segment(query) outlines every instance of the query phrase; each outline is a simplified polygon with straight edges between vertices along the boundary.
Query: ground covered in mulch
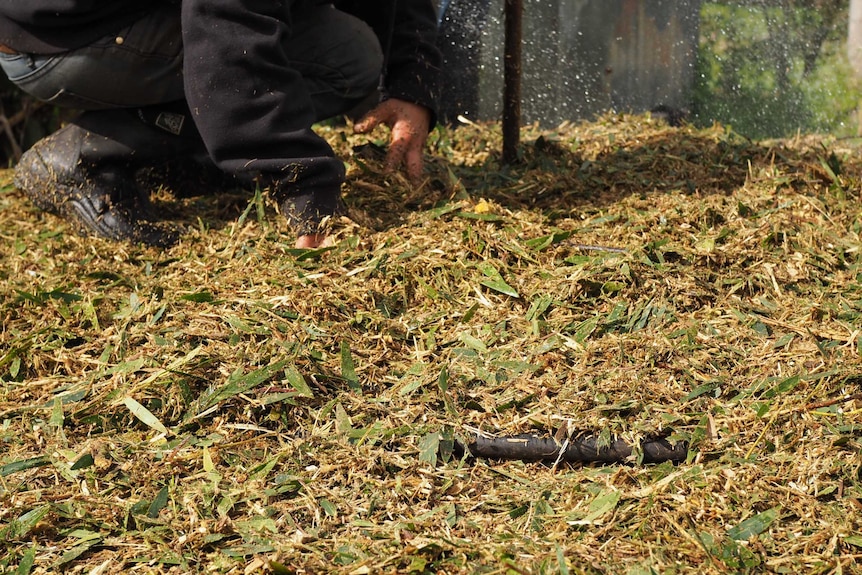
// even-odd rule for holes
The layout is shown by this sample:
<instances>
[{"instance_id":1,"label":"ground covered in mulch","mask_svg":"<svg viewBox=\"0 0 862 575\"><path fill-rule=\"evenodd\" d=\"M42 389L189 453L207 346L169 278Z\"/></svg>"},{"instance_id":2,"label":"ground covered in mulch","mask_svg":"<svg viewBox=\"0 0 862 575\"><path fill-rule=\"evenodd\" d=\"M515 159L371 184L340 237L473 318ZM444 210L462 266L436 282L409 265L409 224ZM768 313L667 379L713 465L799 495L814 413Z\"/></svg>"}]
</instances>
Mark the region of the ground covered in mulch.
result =
<instances>
[{"instance_id":1,"label":"ground covered in mulch","mask_svg":"<svg viewBox=\"0 0 862 575\"><path fill-rule=\"evenodd\" d=\"M284 223L261 194L190 195L158 189L155 200L189 229L178 245L165 251L77 236L63 221L32 208L5 175L0 197L0 315L0 569L12 573L625 573L849 573L862 571L862 238L862 158L855 142L806 137L780 142L752 142L726 129L671 128L648 116L606 116L595 122L524 131L521 165L501 167L499 126L469 125L432 134L425 187L412 190L402 178L382 173L378 151L342 127L321 130L348 162L347 217L338 220L335 247L298 252ZM478 434L505 436L530 433L566 442L592 433L602 445L619 437L637 448L627 461L609 465L487 460L460 449ZM637 445L656 436L688 444L688 457L679 463L643 464Z\"/></svg>"}]
</instances>

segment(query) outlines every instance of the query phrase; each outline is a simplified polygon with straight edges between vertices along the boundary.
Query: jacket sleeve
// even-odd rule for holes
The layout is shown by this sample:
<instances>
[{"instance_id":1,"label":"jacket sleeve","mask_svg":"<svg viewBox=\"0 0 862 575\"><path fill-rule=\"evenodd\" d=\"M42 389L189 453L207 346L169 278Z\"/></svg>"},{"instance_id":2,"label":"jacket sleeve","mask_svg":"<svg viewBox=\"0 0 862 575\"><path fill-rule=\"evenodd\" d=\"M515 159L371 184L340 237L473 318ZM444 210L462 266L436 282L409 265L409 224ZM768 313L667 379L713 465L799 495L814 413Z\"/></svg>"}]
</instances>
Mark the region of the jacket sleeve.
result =
<instances>
[{"instance_id":1,"label":"jacket sleeve","mask_svg":"<svg viewBox=\"0 0 862 575\"><path fill-rule=\"evenodd\" d=\"M380 0L373 2L365 0L339 0L334 3L339 8L364 20L374 29L381 43L386 59L384 74L386 97L393 97L423 105L432 112L432 127L436 120L440 86L441 54L436 44L437 36L437 13L432 0Z\"/></svg>"},{"instance_id":2,"label":"jacket sleeve","mask_svg":"<svg viewBox=\"0 0 862 575\"><path fill-rule=\"evenodd\" d=\"M310 130L315 118L313 104L298 72L292 68L282 47L282 39L290 33L289 4L283 0L183 0L182 5L185 92L191 112L211 157L225 171L241 176L262 174L262 185L268 184L266 177L284 193L312 200L315 211L331 212L337 204L345 168L325 140Z\"/></svg>"}]
</instances>

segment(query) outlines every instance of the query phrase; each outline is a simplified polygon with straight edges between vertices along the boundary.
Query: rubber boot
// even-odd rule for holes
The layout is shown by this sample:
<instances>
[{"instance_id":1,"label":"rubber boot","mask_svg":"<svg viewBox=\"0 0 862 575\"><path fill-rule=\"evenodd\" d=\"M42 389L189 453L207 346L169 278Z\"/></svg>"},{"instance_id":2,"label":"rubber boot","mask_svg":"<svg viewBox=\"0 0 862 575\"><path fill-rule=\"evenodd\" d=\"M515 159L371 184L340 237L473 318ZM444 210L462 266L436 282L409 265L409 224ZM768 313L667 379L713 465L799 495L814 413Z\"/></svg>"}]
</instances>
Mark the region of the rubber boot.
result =
<instances>
[{"instance_id":1,"label":"rubber boot","mask_svg":"<svg viewBox=\"0 0 862 575\"><path fill-rule=\"evenodd\" d=\"M164 126L149 121L140 110L108 110L86 112L73 122L37 143L23 155L15 169L14 184L41 209L60 216L72 223L78 231L116 240L125 240L163 247L175 244L179 235L176 229L157 222L147 193L142 193L135 181L135 171L146 165L166 159L189 156L201 153L203 148L195 128L185 128L185 124L192 124L190 117L168 111L160 115Z\"/></svg>"}]
</instances>

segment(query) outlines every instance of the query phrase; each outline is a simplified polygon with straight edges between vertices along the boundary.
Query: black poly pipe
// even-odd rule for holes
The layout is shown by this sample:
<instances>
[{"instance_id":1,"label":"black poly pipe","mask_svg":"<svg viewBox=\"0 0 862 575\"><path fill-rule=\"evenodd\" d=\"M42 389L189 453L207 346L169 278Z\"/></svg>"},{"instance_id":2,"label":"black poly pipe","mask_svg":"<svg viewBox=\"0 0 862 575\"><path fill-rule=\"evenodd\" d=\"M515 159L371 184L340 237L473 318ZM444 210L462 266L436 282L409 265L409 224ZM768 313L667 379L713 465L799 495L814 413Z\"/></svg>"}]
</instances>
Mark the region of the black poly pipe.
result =
<instances>
[{"instance_id":1,"label":"black poly pipe","mask_svg":"<svg viewBox=\"0 0 862 575\"><path fill-rule=\"evenodd\" d=\"M601 445L596 435L586 435L573 438L563 445L551 437L543 437L530 434L524 434L511 437L487 437L477 433L466 447L470 454L478 458L505 460L540 461L550 463L557 461L573 463L623 463L633 454L633 447L621 439L615 438L607 445ZM665 438L656 438L641 441L642 463L657 463L667 461L679 462L686 459L689 446L684 442L672 444Z\"/></svg>"}]
</instances>

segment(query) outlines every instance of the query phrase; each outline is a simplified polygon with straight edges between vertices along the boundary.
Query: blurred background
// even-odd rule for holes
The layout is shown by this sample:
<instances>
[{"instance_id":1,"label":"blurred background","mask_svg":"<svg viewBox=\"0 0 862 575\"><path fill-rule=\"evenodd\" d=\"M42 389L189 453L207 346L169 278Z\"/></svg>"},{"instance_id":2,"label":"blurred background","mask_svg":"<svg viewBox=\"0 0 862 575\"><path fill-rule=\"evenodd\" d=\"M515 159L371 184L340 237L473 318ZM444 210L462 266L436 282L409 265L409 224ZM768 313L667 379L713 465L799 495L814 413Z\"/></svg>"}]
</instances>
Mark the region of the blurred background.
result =
<instances>
[{"instance_id":1,"label":"blurred background","mask_svg":"<svg viewBox=\"0 0 862 575\"><path fill-rule=\"evenodd\" d=\"M862 47L860 33L851 23L851 0L751 0L731 2L705 2L693 0L524 0L523 51L523 121L552 127L566 120L588 119L609 110L638 113L656 109L679 113L695 125L727 124L751 138L785 137L800 132L819 132L846 136L858 134L859 69L853 70L851 46ZM496 120L501 112L503 37L503 0L441 0L441 48L445 54L447 78L443 100L444 118L454 122L459 114L471 119ZM862 7L862 0L852 0L857 11Z\"/></svg>"}]
</instances>

